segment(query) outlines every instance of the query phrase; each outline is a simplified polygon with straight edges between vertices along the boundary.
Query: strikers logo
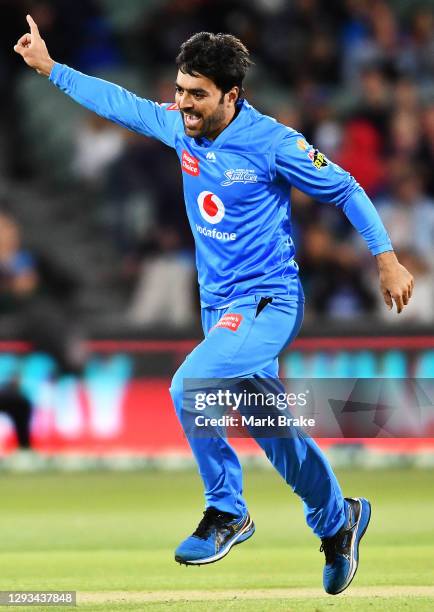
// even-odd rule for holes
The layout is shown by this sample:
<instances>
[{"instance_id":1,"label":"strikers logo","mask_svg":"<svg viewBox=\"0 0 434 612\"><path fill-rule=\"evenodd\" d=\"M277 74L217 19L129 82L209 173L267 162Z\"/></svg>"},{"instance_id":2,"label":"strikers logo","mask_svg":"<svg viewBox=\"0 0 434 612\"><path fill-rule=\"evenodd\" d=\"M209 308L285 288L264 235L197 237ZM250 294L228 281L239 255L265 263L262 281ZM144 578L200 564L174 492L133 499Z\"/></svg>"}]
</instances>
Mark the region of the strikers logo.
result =
<instances>
[{"instance_id":1,"label":"strikers logo","mask_svg":"<svg viewBox=\"0 0 434 612\"><path fill-rule=\"evenodd\" d=\"M199 195L197 200L198 202L200 212L203 218L208 222L212 224L216 224L220 222L223 218L225 214L225 208L223 203L220 198L211 192L207 191L202 191Z\"/></svg>"}]
</instances>

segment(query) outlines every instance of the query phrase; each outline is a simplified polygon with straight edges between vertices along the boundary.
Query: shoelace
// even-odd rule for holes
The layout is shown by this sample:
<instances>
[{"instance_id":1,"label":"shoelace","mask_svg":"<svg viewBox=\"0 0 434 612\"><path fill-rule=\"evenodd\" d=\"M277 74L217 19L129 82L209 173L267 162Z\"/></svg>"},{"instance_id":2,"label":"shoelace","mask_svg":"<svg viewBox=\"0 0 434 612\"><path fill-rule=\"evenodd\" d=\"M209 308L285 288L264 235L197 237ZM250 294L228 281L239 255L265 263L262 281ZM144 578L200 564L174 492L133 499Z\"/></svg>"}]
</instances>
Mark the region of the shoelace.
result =
<instances>
[{"instance_id":1,"label":"shoelace","mask_svg":"<svg viewBox=\"0 0 434 612\"><path fill-rule=\"evenodd\" d=\"M229 521L233 520L234 516L230 513L222 512L217 509L213 507L209 507L204 511L204 515L199 524L193 535L197 537L202 539L206 539L210 534L212 528L217 527L222 527Z\"/></svg>"},{"instance_id":2,"label":"shoelace","mask_svg":"<svg viewBox=\"0 0 434 612\"><path fill-rule=\"evenodd\" d=\"M323 538L319 551L324 552L326 560L327 565L333 563L335 559L337 554L345 554L345 550L348 545L349 539L354 528L355 524L345 529L340 530L335 536L328 538Z\"/></svg>"}]
</instances>

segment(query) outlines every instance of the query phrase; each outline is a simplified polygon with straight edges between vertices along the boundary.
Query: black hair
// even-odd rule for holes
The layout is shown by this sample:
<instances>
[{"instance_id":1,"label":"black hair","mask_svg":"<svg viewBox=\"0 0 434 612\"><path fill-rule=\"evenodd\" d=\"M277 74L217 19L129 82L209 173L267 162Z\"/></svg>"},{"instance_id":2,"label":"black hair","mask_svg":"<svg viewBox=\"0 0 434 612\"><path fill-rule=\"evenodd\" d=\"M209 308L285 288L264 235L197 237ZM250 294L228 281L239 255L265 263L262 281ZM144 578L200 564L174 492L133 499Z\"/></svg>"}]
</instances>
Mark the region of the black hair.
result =
<instances>
[{"instance_id":1,"label":"black hair","mask_svg":"<svg viewBox=\"0 0 434 612\"><path fill-rule=\"evenodd\" d=\"M223 93L227 93L233 86L238 86L240 90L240 95L244 93L242 85L245 76L252 63L249 56L249 52L243 43L237 38L230 34L201 32L194 35L182 44L176 60L177 68L182 72L193 76L202 75L212 80Z\"/></svg>"}]
</instances>

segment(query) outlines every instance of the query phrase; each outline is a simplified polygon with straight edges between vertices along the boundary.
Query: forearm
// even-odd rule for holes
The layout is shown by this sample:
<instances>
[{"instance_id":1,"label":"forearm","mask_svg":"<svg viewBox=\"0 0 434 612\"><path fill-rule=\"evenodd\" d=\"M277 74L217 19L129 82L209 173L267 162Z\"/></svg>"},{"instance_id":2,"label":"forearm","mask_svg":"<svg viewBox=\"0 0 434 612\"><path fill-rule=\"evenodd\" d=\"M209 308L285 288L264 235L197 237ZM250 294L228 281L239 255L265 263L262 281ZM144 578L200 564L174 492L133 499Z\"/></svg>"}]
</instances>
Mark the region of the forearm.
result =
<instances>
[{"instance_id":1,"label":"forearm","mask_svg":"<svg viewBox=\"0 0 434 612\"><path fill-rule=\"evenodd\" d=\"M141 133L146 133L139 107L147 102L152 103L138 98L137 96L121 87L98 78L86 75L64 65L55 63L49 77L51 82L78 103L101 116L122 126Z\"/></svg>"},{"instance_id":2,"label":"forearm","mask_svg":"<svg viewBox=\"0 0 434 612\"><path fill-rule=\"evenodd\" d=\"M352 191L341 208L353 226L364 239L368 247L373 255L377 255L394 250L387 232L375 207L362 188L357 188Z\"/></svg>"}]
</instances>

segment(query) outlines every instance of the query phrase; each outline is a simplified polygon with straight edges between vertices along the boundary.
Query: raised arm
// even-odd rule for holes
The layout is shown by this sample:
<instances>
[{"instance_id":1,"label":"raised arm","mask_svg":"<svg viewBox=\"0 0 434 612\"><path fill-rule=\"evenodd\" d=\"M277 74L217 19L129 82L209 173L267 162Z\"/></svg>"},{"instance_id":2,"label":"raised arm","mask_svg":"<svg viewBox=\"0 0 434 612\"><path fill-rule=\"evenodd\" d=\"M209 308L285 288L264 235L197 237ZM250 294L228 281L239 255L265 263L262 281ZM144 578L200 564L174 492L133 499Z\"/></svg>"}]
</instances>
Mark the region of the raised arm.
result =
<instances>
[{"instance_id":1,"label":"raised arm","mask_svg":"<svg viewBox=\"0 0 434 612\"><path fill-rule=\"evenodd\" d=\"M322 202L334 203L337 207L341 208L354 227L365 240L372 254L376 257L381 290L385 304L392 310L394 300L399 314L408 302L412 294L414 283L412 275L399 263L386 230L373 204L365 192L349 173L327 159L317 150L306 142L303 136L289 129L288 132L279 143L276 152L276 172L297 188Z\"/></svg>"},{"instance_id":2,"label":"raised arm","mask_svg":"<svg viewBox=\"0 0 434 612\"><path fill-rule=\"evenodd\" d=\"M179 114L173 104L161 105L149 100L141 98L119 86L97 78L85 75L64 65L55 62L50 56L45 43L41 36L37 25L29 14L26 19L30 27L30 33L24 34L14 47L15 52L22 56L27 65L36 70L39 74L49 77L51 82L79 103L103 117L131 130L157 139L174 148L176 131L181 121Z\"/></svg>"}]
</instances>

